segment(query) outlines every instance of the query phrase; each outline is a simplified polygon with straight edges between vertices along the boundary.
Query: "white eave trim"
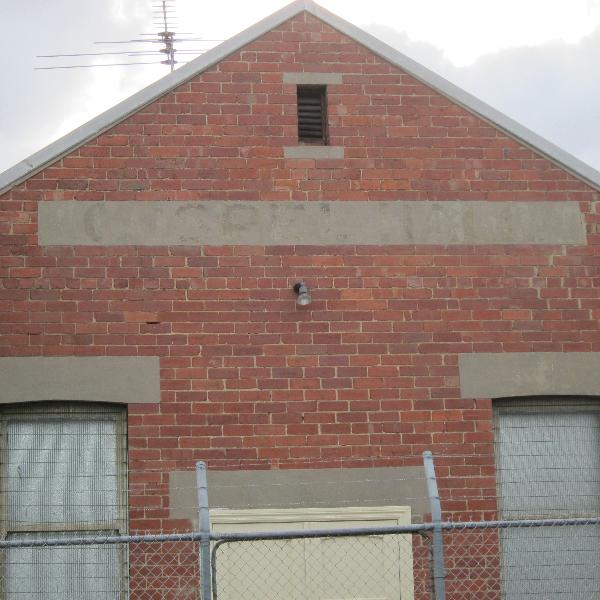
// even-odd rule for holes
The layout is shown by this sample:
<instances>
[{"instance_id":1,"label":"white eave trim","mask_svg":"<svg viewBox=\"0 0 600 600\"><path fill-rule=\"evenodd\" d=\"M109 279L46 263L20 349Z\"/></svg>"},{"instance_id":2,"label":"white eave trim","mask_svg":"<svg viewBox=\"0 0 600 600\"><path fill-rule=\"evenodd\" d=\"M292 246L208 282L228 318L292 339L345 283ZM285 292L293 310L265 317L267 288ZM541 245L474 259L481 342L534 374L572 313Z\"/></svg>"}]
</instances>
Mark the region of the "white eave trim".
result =
<instances>
[{"instance_id":1,"label":"white eave trim","mask_svg":"<svg viewBox=\"0 0 600 600\"><path fill-rule=\"evenodd\" d=\"M142 109L164 95L227 57L266 33L305 10L309 10L306 0L297 0L229 39L166 76L160 79L121 102L0 174L0 195L37 173L75 149L110 129L123 120Z\"/></svg>"},{"instance_id":2,"label":"white eave trim","mask_svg":"<svg viewBox=\"0 0 600 600\"><path fill-rule=\"evenodd\" d=\"M368 33L323 8L311 2L312 8L306 10L315 16L359 43L421 82L470 112L475 114L500 130L592 186L600 191L600 172L572 155L491 106Z\"/></svg>"},{"instance_id":3,"label":"white eave trim","mask_svg":"<svg viewBox=\"0 0 600 600\"><path fill-rule=\"evenodd\" d=\"M96 137L172 90L301 12L306 11L362 45L436 91L492 125L596 189L600 191L600 172L462 89L371 35L309 0L295 0L295 1L135 94L0 174L0 194L4 193L88 141Z\"/></svg>"}]
</instances>

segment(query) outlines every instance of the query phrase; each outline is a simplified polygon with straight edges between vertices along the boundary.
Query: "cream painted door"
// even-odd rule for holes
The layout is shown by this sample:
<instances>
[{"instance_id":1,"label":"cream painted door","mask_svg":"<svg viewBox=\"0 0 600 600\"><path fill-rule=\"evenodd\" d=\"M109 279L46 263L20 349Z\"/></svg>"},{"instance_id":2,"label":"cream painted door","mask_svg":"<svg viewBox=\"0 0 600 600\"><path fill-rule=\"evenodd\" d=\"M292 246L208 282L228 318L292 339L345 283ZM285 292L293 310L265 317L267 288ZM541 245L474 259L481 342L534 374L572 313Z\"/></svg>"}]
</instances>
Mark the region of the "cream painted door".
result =
<instances>
[{"instance_id":1,"label":"cream painted door","mask_svg":"<svg viewBox=\"0 0 600 600\"><path fill-rule=\"evenodd\" d=\"M216 559L218 600L232 599L241 600L307 600L305 581L306 577L304 540L299 539L291 540L267 540L230 543L222 544L218 551ZM220 521L211 510L212 529L216 532L245 533L276 531L297 529L297 522L279 522L275 523L261 522L259 527L251 522L237 522L231 523Z\"/></svg>"},{"instance_id":2,"label":"cream painted door","mask_svg":"<svg viewBox=\"0 0 600 600\"><path fill-rule=\"evenodd\" d=\"M224 544L218 549L216 562L218 599L225 600L314 600L413 600L412 543L411 536L386 535L337 538L327 537L311 539L265 540ZM214 532L241 532L378 527L410 523L410 511L408 507L361 508L210 511Z\"/></svg>"},{"instance_id":3,"label":"cream painted door","mask_svg":"<svg viewBox=\"0 0 600 600\"><path fill-rule=\"evenodd\" d=\"M353 599L367 600L412 599L412 541L410 536L380 535L334 538L320 538L306 541L307 551L307 587L310 600L340 600ZM381 519L374 521L364 521L306 522L306 529L334 528L379 527L398 525L398 520Z\"/></svg>"}]
</instances>

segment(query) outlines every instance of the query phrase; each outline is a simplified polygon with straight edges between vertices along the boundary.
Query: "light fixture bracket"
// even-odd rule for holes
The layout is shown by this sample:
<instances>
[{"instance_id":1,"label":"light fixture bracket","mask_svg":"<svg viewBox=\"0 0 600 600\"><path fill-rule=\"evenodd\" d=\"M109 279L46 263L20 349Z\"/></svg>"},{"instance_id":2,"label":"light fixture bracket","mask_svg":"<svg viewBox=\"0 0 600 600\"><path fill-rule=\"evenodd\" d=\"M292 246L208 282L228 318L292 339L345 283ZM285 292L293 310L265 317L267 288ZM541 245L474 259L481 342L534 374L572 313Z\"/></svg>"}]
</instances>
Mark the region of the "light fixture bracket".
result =
<instances>
[{"instance_id":1,"label":"light fixture bracket","mask_svg":"<svg viewBox=\"0 0 600 600\"><path fill-rule=\"evenodd\" d=\"M296 304L299 306L306 306L310 304L312 300L308 286L303 282L299 282L293 285L293 291L297 294Z\"/></svg>"}]
</instances>

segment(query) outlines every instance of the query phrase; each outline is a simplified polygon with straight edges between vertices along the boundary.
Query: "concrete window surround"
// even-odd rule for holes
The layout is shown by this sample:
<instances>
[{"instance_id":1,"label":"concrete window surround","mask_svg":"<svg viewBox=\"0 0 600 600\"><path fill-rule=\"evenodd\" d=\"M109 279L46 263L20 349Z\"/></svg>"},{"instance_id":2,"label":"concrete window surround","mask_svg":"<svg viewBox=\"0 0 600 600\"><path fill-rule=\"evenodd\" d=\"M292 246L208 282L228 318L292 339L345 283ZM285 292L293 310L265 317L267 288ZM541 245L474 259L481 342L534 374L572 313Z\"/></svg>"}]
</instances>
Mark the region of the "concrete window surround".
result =
<instances>
[{"instance_id":1,"label":"concrete window surround","mask_svg":"<svg viewBox=\"0 0 600 600\"><path fill-rule=\"evenodd\" d=\"M296 146L284 147L284 158L289 159L337 160L343 159L345 155L343 147L315 144L301 144ZM283 83L287 84L307 86L311 85L316 86L339 85L343 83L343 75L339 73L297 72L287 72L283 74Z\"/></svg>"},{"instance_id":2,"label":"concrete window surround","mask_svg":"<svg viewBox=\"0 0 600 600\"><path fill-rule=\"evenodd\" d=\"M94 246L131 245L148 246L171 245L410 245L572 244L581 245L586 243L586 232L579 205L573 202L399 201L312 201L259 201L213 200L209 201L45 201L38 204L38 241L41 246L66 245L89 245Z\"/></svg>"},{"instance_id":3,"label":"concrete window surround","mask_svg":"<svg viewBox=\"0 0 600 600\"><path fill-rule=\"evenodd\" d=\"M307 72L285 72L283 75L283 84L308 85L339 85L343 83L343 77L342 73L329 73Z\"/></svg>"},{"instance_id":4,"label":"concrete window surround","mask_svg":"<svg viewBox=\"0 0 600 600\"><path fill-rule=\"evenodd\" d=\"M84 401L128 404L160 402L160 390L159 361L158 357L139 357L125 356L123 357L8 357L0 358L0 404L58 400L63 401Z\"/></svg>"},{"instance_id":5,"label":"concrete window surround","mask_svg":"<svg viewBox=\"0 0 600 600\"><path fill-rule=\"evenodd\" d=\"M600 396L600 353L548 353L498 353L464 354L459 356L461 398L495 398L529 396L566 395Z\"/></svg>"}]
</instances>

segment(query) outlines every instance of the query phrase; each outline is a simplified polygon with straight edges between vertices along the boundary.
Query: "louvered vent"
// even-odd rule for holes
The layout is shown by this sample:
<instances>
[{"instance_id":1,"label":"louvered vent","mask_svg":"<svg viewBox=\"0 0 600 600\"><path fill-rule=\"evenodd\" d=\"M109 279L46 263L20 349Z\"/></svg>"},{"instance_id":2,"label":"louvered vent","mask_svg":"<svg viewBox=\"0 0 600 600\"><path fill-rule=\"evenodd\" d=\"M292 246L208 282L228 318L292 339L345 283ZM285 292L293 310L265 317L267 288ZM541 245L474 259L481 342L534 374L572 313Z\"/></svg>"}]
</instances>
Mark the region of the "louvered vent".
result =
<instances>
[{"instance_id":1,"label":"louvered vent","mask_svg":"<svg viewBox=\"0 0 600 600\"><path fill-rule=\"evenodd\" d=\"M326 96L326 86L305 86L301 85L297 87L298 109L298 133L299 141L307 143L320 144L327 144Z\"/></svg>"}]
</instances>

